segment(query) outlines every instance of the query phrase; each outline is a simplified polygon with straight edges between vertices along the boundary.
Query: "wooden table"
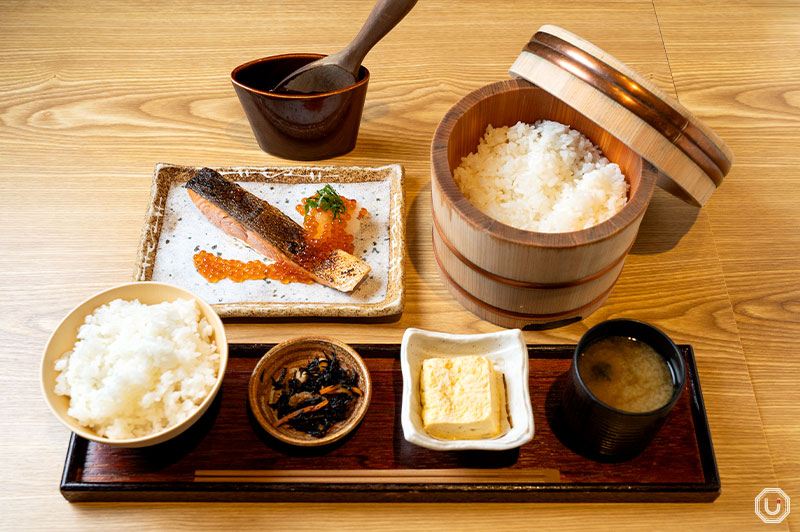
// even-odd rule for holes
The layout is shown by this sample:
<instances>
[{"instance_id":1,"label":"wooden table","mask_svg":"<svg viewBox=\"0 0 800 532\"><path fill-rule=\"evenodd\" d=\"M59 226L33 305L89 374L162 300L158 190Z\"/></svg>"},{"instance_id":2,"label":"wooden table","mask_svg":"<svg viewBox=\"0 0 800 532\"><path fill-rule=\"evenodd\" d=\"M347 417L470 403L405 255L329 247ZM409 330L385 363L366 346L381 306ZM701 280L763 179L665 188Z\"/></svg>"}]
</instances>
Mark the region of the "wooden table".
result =
<instances>
[{"instance_id":1,"label":"wooden table","mask_svg":"<svg viewBox=\"0 0 800 532\"><path fill-rule=\"evenodd\" d=\"M729 177L701 211L657 190L621 277L607 304L584 322L549 331L525 333L529 343L574 343L589 326L610 317L633 317L657 324L678 342L694 345L723 486L721 498L710 504L345 504L68 504L57 491L69 434L47 411L38 386L38 359L49 334L70 308L95 291L130 280L153 168L157 162L210 166L287 164L259 150L228 80L232 67L249 59L289 51L332 52L349 41L371 8L371 2L92 2L77 0L70 2L3 2L0 11L0 192L5 206L0 211L0 300L4 402L2 413L2 522L10 529L154 529L319 528L335 523L348 529L487 529L501 523L507 529L559 529L609 527L617 530L666 529L756 529L763 526L753 513L753 498L765 487L781 487L800 504L800 424L798 418L800 363L793 352L800 330L800 233L796 213L800 200L796 179L800 138L799 4L674 0L623 0L611 2L448 2L425 0L365 60L373 75L357 148L332 164L366 166L400 162L407 171L407 306L400 321L385 324L313 323L314 330L353 342L398 342L407 326L466 333L498 330L463 310L445 291L435 270L431 249L429 143L437 123L449 107L470 90L508 77L507 69L534 31L545 22L565 27L600 46L638 70L701 117L729 143L738 158ZM271 342L308 332L310 324L265 322L227 324L231 342ZM773 530L800 529L800 511L796 511Z\"/></svg>"}]
</instances>

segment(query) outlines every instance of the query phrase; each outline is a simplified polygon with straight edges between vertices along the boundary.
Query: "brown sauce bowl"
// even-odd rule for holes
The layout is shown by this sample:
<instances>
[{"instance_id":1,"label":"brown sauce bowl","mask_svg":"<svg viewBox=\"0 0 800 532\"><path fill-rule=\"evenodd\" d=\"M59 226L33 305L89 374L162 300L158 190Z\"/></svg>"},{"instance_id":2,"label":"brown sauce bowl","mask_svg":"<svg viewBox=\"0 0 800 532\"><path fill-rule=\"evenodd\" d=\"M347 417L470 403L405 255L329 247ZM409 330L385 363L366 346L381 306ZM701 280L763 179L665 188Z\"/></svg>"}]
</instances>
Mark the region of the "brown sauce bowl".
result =
<instances>
[{"instance_id":1,"label":"brown sauce bowl","mask_svg":"<svg viewBox=\"0 0 800 532\"><path fill-rule=\"evenodd\" d=\"M369 80L369 70L361 66L356 84L338 91L309 94L285 94L270 92L271 88L288 75L302 66L326 56L319 54L285 54L258 59L238 66L231 72L231 80L260 148L271 155L292 160L317 160L335 157L348 153L355 147Z\"/></svg>"}]
</instances>

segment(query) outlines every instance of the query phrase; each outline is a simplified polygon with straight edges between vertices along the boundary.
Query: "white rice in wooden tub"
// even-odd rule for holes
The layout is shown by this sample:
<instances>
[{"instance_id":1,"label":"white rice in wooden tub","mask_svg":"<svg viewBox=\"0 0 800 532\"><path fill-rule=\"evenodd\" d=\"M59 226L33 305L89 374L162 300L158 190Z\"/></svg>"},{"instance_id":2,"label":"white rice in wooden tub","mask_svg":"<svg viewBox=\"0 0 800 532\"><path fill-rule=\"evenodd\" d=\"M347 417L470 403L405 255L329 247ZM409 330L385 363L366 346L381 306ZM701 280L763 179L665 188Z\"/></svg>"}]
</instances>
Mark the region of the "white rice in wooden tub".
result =
<instances>
[{"instance_id":1,"label":"white rice in wooden tub","mask_svg":"<svg viewBox=\"0 0 800 532\"><path fill-rule=\"evenodd\" d=\"M83 426L90 427L101 436L116 439L131 439L154 434L183 421L197 409L214 387L219 369L220 356L211 337L213 330L193 300L181 300L152 305L118 299L96 309L79 329L78 339L72 351L68 351L55 362L55 369L60 372L56 380L55 393L70 396L69 414Z\"/></svg>"},{"instance_id":2,"label":"white rice in wooden tub","mask_svg":"<svg viewBox=\"0 0 800 532\"><path fill-rule=\"evenodd\" d=\"M591 227L611 217L625 206L628 185L617 164L609 162L587 137L565 125L551 121L538 121L532 125L519 122L511 127L493 128L490 124L476 151L463 158L461 164L454 172L454 179L467 199L487 215L513 227L538 232L568 232Z\"/></svg>"}]
</instances>

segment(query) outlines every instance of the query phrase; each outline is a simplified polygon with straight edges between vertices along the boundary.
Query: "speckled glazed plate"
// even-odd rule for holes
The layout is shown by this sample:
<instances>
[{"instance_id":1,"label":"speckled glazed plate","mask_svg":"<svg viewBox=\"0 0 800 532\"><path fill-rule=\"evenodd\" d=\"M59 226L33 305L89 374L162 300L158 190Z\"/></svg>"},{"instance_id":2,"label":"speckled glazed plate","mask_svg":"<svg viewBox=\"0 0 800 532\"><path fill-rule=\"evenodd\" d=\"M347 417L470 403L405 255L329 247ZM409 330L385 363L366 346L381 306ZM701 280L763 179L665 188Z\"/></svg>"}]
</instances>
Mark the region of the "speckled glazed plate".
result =
<instances>
[{"instance_id":1,"label":"speckled glazed plate","mask_svg":"<svg viewBox=\"0 0 800 532\"><path fill-rule=\"evenodd\" d=\"M202 249L227 259L270 261L262 255L223 232L202 215L189 198L184 186L199 168L162 164L158 164L155 170L150 200L141 238L135 273L135 280L168 282L186 288L210 303L221 317L379 317L401 314L404 304L404 266L405 244L403 170L398 164L376 168L344 167L262 167L214 168L224 176L235 181L254 194L269 202L300 223L303 217L294 209L304 198L312 195L325 184L331 184L342 196L354 199L370 213L355 235L355 254L370 264L371 272L352 292L346 294L319 284L282 283L272 280L256 280L237 283L227 279L211 284L194 268L193 255Z\"/></svg>"}]
</instances>

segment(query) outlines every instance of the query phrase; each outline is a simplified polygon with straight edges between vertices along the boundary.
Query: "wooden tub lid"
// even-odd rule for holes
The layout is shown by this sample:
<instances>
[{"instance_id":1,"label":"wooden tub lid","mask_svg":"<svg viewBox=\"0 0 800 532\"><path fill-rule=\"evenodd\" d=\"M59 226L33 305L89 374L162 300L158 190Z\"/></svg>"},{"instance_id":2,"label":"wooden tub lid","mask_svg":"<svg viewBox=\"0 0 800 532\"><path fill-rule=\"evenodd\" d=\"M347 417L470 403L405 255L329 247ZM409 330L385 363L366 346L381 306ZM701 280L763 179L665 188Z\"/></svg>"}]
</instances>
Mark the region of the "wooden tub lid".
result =
<instances>
[{"instance_id":1,"label":"wooden tub lid","mask_svg":"<svg viewBox=\"0 0 800 532\"><path fill-rule=\"evenodd\" d=\"M659 170L658 185L691 204L702 206L730 170L734 156L726 144L708 127L678 102L635 71L594 45L557 26L545 25L537 31L509 70L512 76L524 78L574 107L630 147Z\"/></svg>"}]
</instances>

